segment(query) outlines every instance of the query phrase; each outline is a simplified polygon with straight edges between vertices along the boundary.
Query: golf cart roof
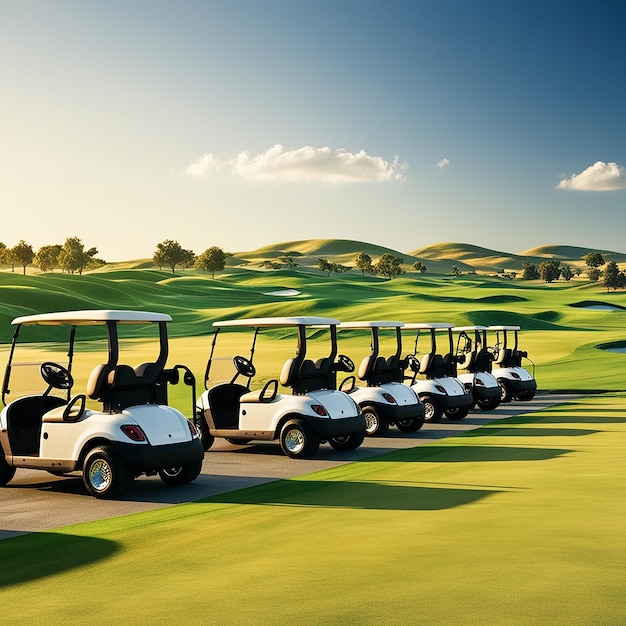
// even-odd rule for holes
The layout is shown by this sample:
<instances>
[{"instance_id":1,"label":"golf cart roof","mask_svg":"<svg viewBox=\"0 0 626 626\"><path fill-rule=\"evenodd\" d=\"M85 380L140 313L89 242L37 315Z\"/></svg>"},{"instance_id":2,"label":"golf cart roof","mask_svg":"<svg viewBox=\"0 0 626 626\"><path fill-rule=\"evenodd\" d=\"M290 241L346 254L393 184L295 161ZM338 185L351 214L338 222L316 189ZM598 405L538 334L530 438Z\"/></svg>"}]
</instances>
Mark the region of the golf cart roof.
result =
<instances>
[{"instance_id":1,"label":"golf cart roof","mask_svg":"<svg viewBox=\"0 0 626 626\"><path fill-rule=\"evenodd\" d=\"M499 326L490 326L489 325L488 330L499 331L505 331L509 330L514 331L518 331L520 330L520 326L514 325L501 325Z\"/></svg>"},{"instance_id":2,"label":"golf cart roof","mask_svg":"<svg viewBox=\"0 0 626 626\"><path fill-rule=\"evenodd\" d=\"M379 328L399 328L404 327L404 322L384 320L385 321L357 321L341 322L339 329L356 329Z\"/></svg>"},{"instance_id":3,"label":"golf cart roof","mask_svg":"<svg viewBox=\"0 0 626 626\"><path fill-rule=\"evenodd\" d=\"M338 326L341 322L335 318L305 316L303 317L278 317L256 318L218 321L213 323L213 327L250 327L254 328L265 327L282 327L313 326L317 325L322 326Z\"/></svg>"},{"instance_id":4,"label":"golf cart roof","mask_svg":"<svg viewBox=\"0 0 626 626\"><path fill-rule=\"evenodd\" d=\"M11 321L13 325L31 324L54 325L95 325L104 324L109 321L115 321L120 323L137 324L172 321L171 316L162 313L121 310L84 310L80 311L69 311L40 314L18 317Z\"/></svg>"},{"instance_id":5,"label":"golf cart roof","mask_svg":"<svg viewBox=\"0 0 626 626\"><path fill-rule=\"evenodd\" d=\"M456 326L452 329L455 331L464 331L483 330L487 330L487 326L478 325L474 325L472 326L464 326L456 327Z\"/></svg>"},{"instance_id":6,"label":"golf cart roof","mask_svg":"<svg viewBox=\"0 0 626 626\"><path fill-rule=\"evenodd\" d=\"M404 324L403 328L408 330L429 329L449 329L454 327L454 325L450 323L407 323L409 324Z\"/></svg>"}]
</instances>

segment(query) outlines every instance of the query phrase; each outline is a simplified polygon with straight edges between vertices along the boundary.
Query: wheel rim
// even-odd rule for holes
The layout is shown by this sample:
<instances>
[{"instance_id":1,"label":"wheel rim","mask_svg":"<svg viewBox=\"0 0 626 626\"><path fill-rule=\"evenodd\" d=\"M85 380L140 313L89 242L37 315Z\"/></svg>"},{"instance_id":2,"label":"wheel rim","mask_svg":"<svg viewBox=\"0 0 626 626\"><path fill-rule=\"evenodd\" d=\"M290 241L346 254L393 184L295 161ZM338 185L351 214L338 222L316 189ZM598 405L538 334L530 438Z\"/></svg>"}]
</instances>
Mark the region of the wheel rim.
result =
<instances>
[{"instance_id":1,"label":"wheel rim","mask_svg":"<svg viewBox=\"0 0 626 626\"><path fill-rule=\"evenodd\" d=\"M407 419L403 420L399 420L398 423L399 424L406 427L410 426L413 422L413 419Z\"/></svg>"},{"instance_id":2,"label":"wheel rim","mask_svg":"<svg viewBox=\"0 0 626 626\"><path fill-rule=\"evenodd\" d=\"M290 429L286 434L285 439L284 437L285 446L289 452L293 453L297 453L301 452L305 445L305 437L303 433L298 429Z\"/></svg>"},{"instance_id":3,"label":"wheel rim","mask_svg":"<svg viewBox=\"0 0 626 626\"><path fill-rule=\"evenodd\" d=\"M425 419L432 419L435 414L435 409L433 404L429 402L426 402L425 404L424 402Z\"/></svg>"},{"instance_id":4,"label":"wheel rim","mask_svg":"<svg viewBox=\"0 0 626 626\"><path fill-rule=\"evenodd\" d=\"M366 432L369 433L375 432L378 426L378 419L376 414L369 411L364 414L366 426Z\"/></svg>"},{"instance_id":5,"label":"wheel rim","mask_svg":"<svg viewBox=\"0 0 626 626\"><path fill-rule=\"evenodd\" d=\"M177 477L181 472L182 468L182 466L177 466L173 467L165 468L162 469L162 473L167 476L173 478Z\"/></svg>"},{"instance_id":6,"label":"wheel rim","mask_svg":"<svg viewBox=\"0 0 626 626\"><path fill-rule=\"evenodd\" d=\"M88 476L89 482L95 491L99 492L104 492L112 485L113 475L110 465L103 459L98 459L90 465Z\"/></svg>"}]
</instances>

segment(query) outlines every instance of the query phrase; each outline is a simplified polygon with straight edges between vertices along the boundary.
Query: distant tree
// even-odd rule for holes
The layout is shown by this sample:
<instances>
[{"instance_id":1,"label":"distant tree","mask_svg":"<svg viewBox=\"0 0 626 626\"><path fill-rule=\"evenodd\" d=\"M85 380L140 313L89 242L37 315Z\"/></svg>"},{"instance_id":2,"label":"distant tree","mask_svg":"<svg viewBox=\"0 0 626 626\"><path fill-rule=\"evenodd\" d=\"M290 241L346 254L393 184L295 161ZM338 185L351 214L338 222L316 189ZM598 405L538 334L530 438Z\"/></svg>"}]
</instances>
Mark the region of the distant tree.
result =
<instances>
[{"instance_id":1,"label":"distant tree","mask_svg":"<svg viewBox=\"0 0 626 626\"><path fill-rule=\"evenodd\" d=\"M418 261L414 263L412 267L417 271L421 273L425 273L427 271L427 267L423 262L419 261Z\"/></svg>"},{"instance_id":2,"label":"distant tree","mask_svg":"<svg viewBox=\"0 0 626 626\"><path fill-rule=\"evenodd\" d=\"M157 245L157 249L153 255L153 261L160 269L164 266L169 267L174 274L177 265L183 266L189 259L188 251L184 250L178 241L167 239Z\"/></svg>"},{"instance_id":3,"label":"distant tree","mask_svg":"<svg viewBox=\"0 0 626 626\"><path fill-rule=\"evenodd\" d=\"M541 262L538 267L538 271L541 278L543 280L547 283L550 283L556 280L560 277L561 271L560 263L553 259L554 260L545 261Z\"/></svg>"},{"instance_id":4,"label":"distant tree","mask_svg":"<svg viewBox=\"0 0 626 626\"><path fill-rule=\"evenodd\" d=\"M574 274L570 266L568 265L562 265L561 268L561 275L564 279L564 280L569 282L572 278Z\"/></svg>"},{"instance_id":5,"label":"distant tree","mask_svg":"<svg viewBox=\"0 0 626 626\"><path fill-rule=\"evenodd\" d=\"M291 253L287 253L279 256L278 259L284 266L291 267L297 267L299 264L294 261L293 258L294 255Z\"/></svg>"},{"instance_id":6,"label":"distant tree","mask_svg":"<svg viewBox=\"0 0 626 626\"><path fill-rule=\"evenodd\" d=\"M619 287L620 281L619 275L620 273L618 265L615 261L609 261L606 265L603 274L603 284L606 288L607 292L611 289L615 290Z\"/></svg>"},{"instance_id":7,"label":"distant tree","mask_svg":"<svg viewBox=\"0 0 626 626\"><path fill-rule=\"evenodd\" d=\"M522 265L523 270L522 273L522 279L527 280L535 280L540 278L539 272L536 265L528 261L524 261Z\"/></svg>"},{"instance_id":8,"label":"distant tree","mask_svg":"<svg viewBox=\"0 0 626 626\"><path fill-rule=\"evenodd\" d=\"M6 258L6 253L7 249L6 245L2 242L0 242L0 264L4 264L7 263Z\"/></svg>"},{"instance_id":9,"label":"distant tree","mask_svg":"<svg viewBox=\"0 0 626 626\"><path fill-rule=\"evenodd\" d=\"M43 246L39 249L34 258L34 264L38 266L43 273L59 267L59 255L62 249L62 245L56 244L54 245L49 245Z\"/></svg>"},{"instance_id":10,"label":"distant tree","mask_svg":"<svg viewBox=\"0 0 626 626\"><path fill-rule=\"evenodd\" d=\"M271 260L264 260L259 264L261 268L268 269L278 269L283 266L282 265Z\"/></svg>"},{"instance_id":11,"label":"distant tree","mask_svg":"<svg viewBox=\"0 0 626 626\"><path fill-rule=\"evenodd\" d=\"M623 270L619 272L618 281L618 288L622 289L626 289L626 274Z\"/></svg>"},{"instance_id":12,"label":"distant tree","mask_svg":"<svg viewBox=\"0 0 626 626\"><path fill-rule=\"evenodd\" d=\"M20 240L11 250L11 255L12 263L22 266L24 276L26 272L26 267L32 263L34 258L35 254L31 245L26 243L24 240Z\"/></svg>"},{"instance_id":13,"label":"distant tree","mask_svg":"<svg viewBox=\"0 0 626 626\"><path fill-rule=\"evenodd\" d=\"M344 273L349 271L353 268L352 267L337 263L333 263L332 266L333 266L332 271L336 272L337 273Z\"/></svg>"},{"instance_id":14,"label":"distant tree","mask_svg":"<svg viewBox=\"0 0 626 626\"><path fill-rule=\"evenodd\" d=\"M588 267L593 268L597 268L605 264L605 260L603 258L602 254L598 252L590 252L584 256L583 259Z\"/></svg>"},{"instance_id":15,"label":"distant tree","mask_svg":"<svg viewBox=\"0 0 626 626\"><path fill-rule=\"evenodd\" d=\"M183 249L183 258L181 262L181 266L183 269L190 268L195 266L196 258L195 253L191 250Z\"/></svg>"},{"instance_id":16,"label":"distant tree","mask_svg":"<svg viewBox=\"0 0 626 626\"><path fill-rule=\"evenodd\" d=\"M374 273L374 270L371 257L365 252L359 252L356 256L354 261L357 268L362 271L362 275L365 275L365 273Z\"/></svg>"},{"instance_id":17,"label":"distant tree","mask_svg":"<svg viewBox=\"0 0 626 626\"><path fill-rule=\"evenodd\" d=\"M376 273L392 279L401 274L405 272L401 267L401 263L403 263L403 259L397 257L390 253L383 253L379 258L374 265L374 268Z\"/></svg>"},{"instance_id":18,"label":"distant tree","mask_svg":"<svg viewBox=\"0 0 626 626\"><path fill-rule=\"evenodd\" d=\"M323 272L326 272L329 277L330 275L333 270L332 266L333 264L326 259L322 257L318 258L318 269Z\"/></svg>"},{"instance_id":19,"label":"distant tree","mask_svg":"<svg viewBox=\"0 0 626 626\"><path fill-rule=\"evenodd\" d=\"M587 272L588 277L591 282L596 282L600 279L601 273L600 269L596 267L591 267Z\"/></svg>"},{"instance_id":20,"label":"distant tree","mask_svg":"<svg viewBox=\"0 0 626 626\"><path fill-rule=\"evenodd\" d=\"M82 271L95 260L95 256L98 252L95 247L85 250L83 243L78 237L71 237L66 239L58 255L58 264L60 268L69 273L75 273L82 274Z\"/></svg>"},{"instance_id":21,"label":"distant tree","mask_svg":"<svg viewBox=\"0 0 626 626\"><path fill-rule=\"evenodd\" d=\"M226 253L220 248L216 246L212 246L199 255L196 260L196 267L212 274L212 278L214 278L215 272L224 270L226 261Z\"/></svg>"},{"instance_id":22,"label":"distant tree","mask_svg":"<svg viewBox=\"0 0 626 626\"><path fill-rule=\"evenodd\" d=\"M458 266L454 265L453 265L451 269L451 271L454 276L458 276L462 273L460 268ZM504 270L501 271L504 272Z\"/></svg>"}]
</instances>

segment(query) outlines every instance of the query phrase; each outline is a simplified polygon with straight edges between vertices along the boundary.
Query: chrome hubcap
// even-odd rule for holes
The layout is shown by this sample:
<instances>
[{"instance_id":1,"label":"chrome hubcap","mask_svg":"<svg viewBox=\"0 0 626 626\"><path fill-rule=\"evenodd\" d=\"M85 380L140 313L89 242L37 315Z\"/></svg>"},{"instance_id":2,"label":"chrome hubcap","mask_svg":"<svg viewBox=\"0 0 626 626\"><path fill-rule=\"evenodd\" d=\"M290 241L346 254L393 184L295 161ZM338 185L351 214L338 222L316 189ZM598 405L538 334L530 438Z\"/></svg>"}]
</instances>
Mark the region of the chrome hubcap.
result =
<instances>
[{"instance_id":1,"label":"chrome hubcap","mask_svg":"<svg viewBox=\"0 0 626 626\"><path fill-rule=\"evenodd\" d=\"M364 418L365 416L366 428L366 432L370 433L376 430L378 425L378 421L377 417L374 413L366 412Z\"/></svg>"},{"instance_id":2,"label":"chrome hubcap","mask_svg":"<svg viewBox=\"0 0 626 626\"><path fill-rule=\"evenodd\" d=\"M305 444L305 439L304 435L300 430L296 429L290 429L285 437L285 445L288 450L293 453L297 453L301 451Z\"/></svg>"},{"instance_id":3,"label":"chrome hubcap","mask_svg":"<svg viewBox=\"0 0 626 626\"><path fill-rule=\"evenodd\" d=\"M89 479L90 483L95 490L101 492L106 490L110 485L112 481L112 472L109 464L104 459L98 459L89 467Z\"/></svg>"}]
</instances>

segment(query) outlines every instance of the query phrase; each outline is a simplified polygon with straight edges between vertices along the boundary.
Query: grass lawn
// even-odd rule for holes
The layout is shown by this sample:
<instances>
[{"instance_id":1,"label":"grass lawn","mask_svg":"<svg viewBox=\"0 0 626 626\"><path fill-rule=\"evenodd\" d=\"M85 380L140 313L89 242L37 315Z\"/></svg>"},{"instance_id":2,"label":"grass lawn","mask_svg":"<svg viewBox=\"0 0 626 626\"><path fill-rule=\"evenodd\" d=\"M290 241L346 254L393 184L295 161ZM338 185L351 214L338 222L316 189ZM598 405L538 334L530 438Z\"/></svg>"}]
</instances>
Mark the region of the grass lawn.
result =
<instances>
[{"instance_id":1,"label":"grass lawn","mask_svg":"<svg viewBox=\"0 0 626 626\"><path fill-rule=\"evenodd\" d=\"M626 393L593 397L495 423L463 435L336 468L165 509L0 541L0 614L3 623L106 623L145 624L200 623L225 624L263 623L358 624L626 624L626 498Z\"/></svg>"}]
</instances>

